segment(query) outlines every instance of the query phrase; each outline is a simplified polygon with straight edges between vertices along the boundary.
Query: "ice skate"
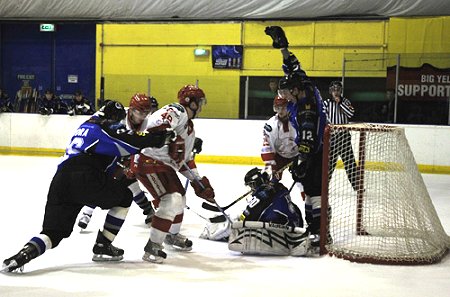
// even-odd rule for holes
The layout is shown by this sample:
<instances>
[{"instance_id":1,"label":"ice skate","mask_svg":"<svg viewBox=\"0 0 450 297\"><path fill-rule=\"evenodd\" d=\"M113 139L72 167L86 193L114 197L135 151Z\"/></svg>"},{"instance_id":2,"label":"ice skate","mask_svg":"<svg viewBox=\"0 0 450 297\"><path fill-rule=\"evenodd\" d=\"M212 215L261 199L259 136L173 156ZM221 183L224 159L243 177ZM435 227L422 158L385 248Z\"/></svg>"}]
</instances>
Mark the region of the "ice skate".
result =
<instances>
[{"instance_id":1,"label":"ice skate","mask_svg":"<svg viewBox=\"0 0 450 297\"><path fill-rule=\"evenodd\" d=\"M149 238L149 240L145 247L144 248L145 253L142 258L145 261L161 264L159 263L162 263L167 256L167 255L163 250L163 246L160 244L152 242Z\"/></svg>"},{"instance_id":2,"label":"ice skate","mask_svg":"<svg viewBox=\"0 0 450 297\"><path fill-rule=\"evenodd\" d=\"M99 231L97 238L97 240L93 248L93 252L94 254L92 260L95 261L119 261L123 259L124 250L116 247L112 245L110 241Z\"/></svg>"},{"instance_id":3,"label":"ice skate","mask_svg":"<svg viewBox=\"0 0 450 297\"><path fill-rule=\"evenodd\" d=\"M78 225L81 229L85 230L90 221L92 216L92 213L91 215L84 213L83 212L83 216L80 219L78 223Z\"/></svg>"},{"instance_id":4,"label":"ice skate","mask_svg":"<svg viewBox=\"0 0 450 297\"><path fill-rule=\"evenodd\" d=\"M150 206L150 207L144 210L143 214L146 215L145 224L149 225L150 223L151 225L152 219L155 213L154 209Z\"/></svg>"},{"instance_id":5,"label":"ice skate","mask_svg":"<svg viewBox=\"0 0 450 297\"><path fill-rule=\"evenodd\" d=\"M1 271L2 272L12 272L16 270L23 271L23 266L30 261L38 256L38 252L37 248L33 245L31 244L27 244L17 254L3 261L3 265Z\"/></svg>"},{"instance_id":6,"label":"ice skate","mask_svg":"<svg viewBox=\"0 0 450 297\"><path fill-rule=\"evenodd\" d=\"M178 233L176 234L172 234L168 233L166 237L164 243L171 246L175 249L183 251L188 251L192 250L192 248L193 242L182 235Z\"/></svg>"},{"instance_id":7,"label":"ice skate","mask_svg":"<svg viewBox=\"0 0 450 297\"><path fill-rule=\"evenodd\" d=\"M308 256L318 256L320 253L320 235L318 234L310 234L309 236L310 246L307 253Z\"/></svg>"},{"instance_id":8,"label":"ice skate","mask_svg":"<svg viewBox=\"0 0 450 297\"><path fill-rule=\"evenodd\" d=\"M311 243L309 234L305 232L299 237L295 239L292 243L290 251L290 255L293 256L307 256L309 252L311 249Z\"/></svg>"}]
</instances>

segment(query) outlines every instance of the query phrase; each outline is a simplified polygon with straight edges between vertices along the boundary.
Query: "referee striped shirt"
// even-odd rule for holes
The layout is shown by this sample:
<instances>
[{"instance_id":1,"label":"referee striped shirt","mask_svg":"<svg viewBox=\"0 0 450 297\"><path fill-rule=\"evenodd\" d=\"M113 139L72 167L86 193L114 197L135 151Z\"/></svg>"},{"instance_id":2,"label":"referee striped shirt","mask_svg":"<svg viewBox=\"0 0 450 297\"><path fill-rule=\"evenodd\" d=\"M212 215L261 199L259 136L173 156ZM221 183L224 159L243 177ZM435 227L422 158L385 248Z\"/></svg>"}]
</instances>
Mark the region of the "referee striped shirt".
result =
<instances>
[{"instance_id":1,"label":"referee striped shirt","mask_svg":"<svg viewBox=\"0 0 450 297\"><path fill-rule=\"evenodd\" d=\"M331 124L346 124L350 121L348 120L353 117L355 111L351 104L350 100L341 97L340 103L337 103L333 98L327 99L323 101L325 111Z\"/></svg>"}]
</instances>

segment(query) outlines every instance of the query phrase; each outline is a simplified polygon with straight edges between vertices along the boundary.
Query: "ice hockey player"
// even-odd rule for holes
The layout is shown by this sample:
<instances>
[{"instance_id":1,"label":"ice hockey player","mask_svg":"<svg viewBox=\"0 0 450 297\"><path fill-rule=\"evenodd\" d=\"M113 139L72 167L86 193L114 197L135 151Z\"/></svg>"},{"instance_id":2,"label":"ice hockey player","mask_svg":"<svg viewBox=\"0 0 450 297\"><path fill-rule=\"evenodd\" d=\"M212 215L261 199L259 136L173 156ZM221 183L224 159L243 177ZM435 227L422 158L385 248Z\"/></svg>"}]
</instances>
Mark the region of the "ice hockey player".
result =
<instances>
[{"instance_id":1,"label":"ice hockey player","mask_svg":"<svg viewBox=\"0 0 450 297\"><path fill-rule=\"evenodd\" d=\"M252 191L252 198L244 211L240 217L240 221L258 221L267 222L280 225L294 227L303 227L303 221L301 213L297 206L293 203L292 203L288 189L281 183L277 181L269 181L269 176L266 172L262 172L261 169L255 167L246 174L244 179L245 185L250 187Z\"/></svg>"},{"instance_id":2,"label":"ice hockey player","mask_svg":"<svg viewBox=\"0 0 450 297\"><path fill-rule=\"evenodd\" d=\"M279 82L279 96L289 101L287 106L290 116L290 121L297 131L297 137L296 142L298 146L298 152L297 159L293 164L291 171L293 179L302 184L306 195L305 200L305 217L308 225L307 230L312 236L312 243L319 245L320 235L319 237L320 223L321 200L322 153L323 133L325 127L328 122L326 114L323 108L322 98L317 88L306 74L301 68L300 63L294 54L288 50L288 41L282 28L277 26L274 26L265 28L265 33L271 37L273 42L272 46L277 49L280 49L283 57L283 68L285 75Z\"/></svg>"},{"instance_id":3,"label":"ice hockey player","mask_svg":"<svg viewBox=\"0 0 450 297\"><path fill-rule=\"evenodd\" d=\"M2 271L10 272L22 268L24 264L41 255L47 250L57 247L61 240L70 236L78 213L85 204L90 204L98 206L104 209L115 209L110 214L110 222L106 219L103 231L99 231L93 250L94 255L93 260L117 261L123 258L124 251L111 244L121 227L132 201L132 192L128 187L133 181L125 179L118 180L113 178L112 172L115 168L117 160L121 157L138 152L141 147L161 147L168 143L168 138L173 138L173 133L165 130L158 132L143 134L133 133L129 134L125 131L116 129L117 125L125 116L124 107L119 102L108 101L105 106L80 126L72 137L70 142L53 178L49 187L42 229L41 233L35 236L16 254L4 260Z\"/></svg>"},{"instance_id":4,"label":"ice hockey player","mask_svg":"<svg viewBox=\"0 0 450 297\"><path fill-rule=\"evenodd\" d=\"M287 108L288 102L287 100L277 95L273 102L273 109L277 113L273 116L265 123L263 131L263 143L261 151L261 157L265 165L265 171L275 179L280 180L282 176L282 168L289 164L298 154L298 150L296 141L296 131L289 119Z\"/></svg>"},{"instance_id":5,"label":"ice hockey player","mask_svg":"<svg viewBox=\"0 0 450 297\"><path fill-rule=\"evenodd\" d=\"M248 254L273 255L287 255L302 256L306 255L309 246L308 237L304 232L302 215L299 209L291 200L289 191L283 184L276 180L271 182L267 173L256 167L247 172L244 179L245 185L250 187L252 191L252 198L248 203L247 207L241 215L238 222L234 222L232 226L228 246L230 250L237 251Z\"/></svg>"},{"instance_id":6,"label":"ice hockey player","mask_svg":"<svg viewBox=\"0 0 450 297\"><path fill-rule=\"evenodd\" d=\"M184 210L186 203L185 190L177 174L179 172L189 179L196 195L210 202L214 202L214 191L207 177L199 175L192 153L195 137L193 119L199 115L206 101L205 93L195 85L186 85L178 91L178 103L174 103L164 106L149 117L147 127L150 131L172 129L177 135L176 140L164 148L144 148L140 154L135 156L132 160L130 169L152 195L158 203L156 212L152 219L149 239L144 249L143 260L156 263L162 263L167 256L163 249L163 243L178 250L187 251L192 249L193 242L179 233L183 219Z\"/></svg>"},{"instance_id":7,"label":"ice hockey player","mask_svg":"<svg viewBox=\"0 0 450 297\"><path fill-rule=\"evenodd\" d=\"M146 125L144 123L148 115L151 114L158 109L158 104L157 99L151 96L148 96L142 93L136 93L131 97L128 110L126 108L126 117L121 122L127 130L132 131L143 132ZM154 209L145 194L140 188L136 179L134 178L136 184L129 185L133 190L133 201L143 210L143 214L146 216L145 223L149 224L154 213ZM91 205L85 205L81 211L82 215L78 222L78 227L85 230L91 219L95 206ZM127 167L129 166L129 155L120 161L122 166ZM123 178L123 175L120 175L115 178ZM129 178L133 180L133 177Z\"/></svg>"}]
</instances>

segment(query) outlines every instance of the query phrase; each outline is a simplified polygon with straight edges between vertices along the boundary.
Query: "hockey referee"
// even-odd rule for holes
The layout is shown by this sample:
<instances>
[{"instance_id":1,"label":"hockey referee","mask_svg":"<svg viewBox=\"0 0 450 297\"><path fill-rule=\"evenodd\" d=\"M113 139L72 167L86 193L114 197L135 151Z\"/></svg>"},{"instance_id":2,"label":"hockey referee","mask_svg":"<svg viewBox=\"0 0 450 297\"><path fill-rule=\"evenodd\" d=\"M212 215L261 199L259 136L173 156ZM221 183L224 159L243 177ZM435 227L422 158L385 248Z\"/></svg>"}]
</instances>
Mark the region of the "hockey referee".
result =
<instances>
[{"instance_id":1,"label":"hockey referee","mask_svg":"<svg viewBox=\"0 0 450 297\"><path fill-rule=\"evenodd\" d=\"M330 150L330 178L336 166L339 155L343 162L349 180L354 190L357 191L356 171L357 167L354 156L351 143L351 135L347 130L334 134L331 139ZM339 81L333 81L330 83L329 90L330 98L323 101L324 107L331 124L349 124L349 119L353 117L355 111L349 99L342 96L342 90L343 84Z\"/></svg>"}]
</instances>

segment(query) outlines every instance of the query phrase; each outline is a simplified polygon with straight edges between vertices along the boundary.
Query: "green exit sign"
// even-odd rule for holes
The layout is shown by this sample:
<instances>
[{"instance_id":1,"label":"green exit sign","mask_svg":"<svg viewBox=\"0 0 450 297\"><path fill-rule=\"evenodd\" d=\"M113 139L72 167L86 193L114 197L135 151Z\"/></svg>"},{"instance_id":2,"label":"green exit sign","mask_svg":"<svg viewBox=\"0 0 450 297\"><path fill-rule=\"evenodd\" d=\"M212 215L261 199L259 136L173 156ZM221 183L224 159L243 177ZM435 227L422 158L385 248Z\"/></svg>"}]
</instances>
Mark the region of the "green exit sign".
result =
<instances>
[{"instance_id":1,"label":"green exit sign","mask_svg":"<svg viewBox=\"0 0 450 297\"><path fill-rule=\"evenodd\" d=\"M55 25L53 24L40 24L40 31L43 32L54 32L55 30Z\"/></svg>"}]
</instances>

